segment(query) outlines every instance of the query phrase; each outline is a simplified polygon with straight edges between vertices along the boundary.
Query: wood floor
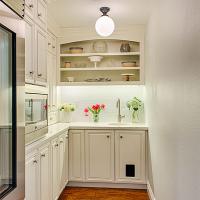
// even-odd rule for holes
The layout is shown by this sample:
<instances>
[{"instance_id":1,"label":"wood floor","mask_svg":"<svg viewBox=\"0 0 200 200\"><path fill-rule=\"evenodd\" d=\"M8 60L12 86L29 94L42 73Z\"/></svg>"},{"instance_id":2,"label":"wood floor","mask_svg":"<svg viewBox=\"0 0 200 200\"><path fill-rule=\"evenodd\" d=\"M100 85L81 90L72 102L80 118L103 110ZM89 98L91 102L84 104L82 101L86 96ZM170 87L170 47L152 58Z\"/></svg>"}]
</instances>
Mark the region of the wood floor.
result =
<instances>
[{"instance_id":1,"label":"wood floor","mask_svg":"<svg viewBox=\"0 0 200 200\"><path fill-rule=\"evenodd\" d=\"M64 190L59 199L60 200L149 200L146 190L140 190L122 189L115 189L95 188L81 188L73 187L69 187Z\"/></svg>"}]
</instances>

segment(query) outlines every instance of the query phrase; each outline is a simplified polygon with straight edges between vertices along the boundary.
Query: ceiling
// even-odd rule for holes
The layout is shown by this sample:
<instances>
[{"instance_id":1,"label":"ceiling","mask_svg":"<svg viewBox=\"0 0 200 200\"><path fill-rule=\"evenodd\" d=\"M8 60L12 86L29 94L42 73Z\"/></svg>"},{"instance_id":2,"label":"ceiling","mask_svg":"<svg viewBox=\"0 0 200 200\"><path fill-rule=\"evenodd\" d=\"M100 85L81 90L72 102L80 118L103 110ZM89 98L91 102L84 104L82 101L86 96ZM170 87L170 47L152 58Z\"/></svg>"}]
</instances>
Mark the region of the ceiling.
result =
<instances>
[{"instance_id":1,"label":"ceiling","mask_svg":"<svg viewBox=\"0 0 200 200\"><path fill-rule=\"evenodd\" d=\"M134 24L145 24L147 21L151 7L151 0L49 0L50 2L48 6L48 11L55 20L57 24L61 27L85 27L89 26L94 25L97 19L101 14L99 8L103 6L107 6L111 8L111 11L109 12L109 16L112 17L116 25L122 25L124 26Z\"/></svg>"}]
</instances>

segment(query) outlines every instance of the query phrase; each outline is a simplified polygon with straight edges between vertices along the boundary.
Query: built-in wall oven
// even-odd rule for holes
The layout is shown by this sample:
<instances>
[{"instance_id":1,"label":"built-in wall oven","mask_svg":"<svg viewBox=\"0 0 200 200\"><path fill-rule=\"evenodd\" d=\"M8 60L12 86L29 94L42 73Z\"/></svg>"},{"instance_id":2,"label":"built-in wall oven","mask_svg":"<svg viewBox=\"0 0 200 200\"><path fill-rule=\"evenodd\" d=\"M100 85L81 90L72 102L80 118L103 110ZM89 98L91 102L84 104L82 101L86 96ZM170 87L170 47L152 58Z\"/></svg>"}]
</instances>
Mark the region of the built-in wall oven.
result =
<instances>
[{"instance_id":1,"label":"built-in wall oven","mask_svg":"<svg viewBox=\"0 0 200 200\"><path fill-rule=\"evenodd\" d=\"M26 137L26 143L29 143L39 139L45 135L48 131L48 97L47 99L48 95L46 94L40 94L30 93L26 93L25 98L25 110L26 134L25 139Z\"/></svg>"},{"instance_id":2,"label":"built-in wall oven","mask_svg":"<svg viewBox=\"0 0 200 200\"><path fill-rule=\"evenodd\" d=\"M17 12L13 12L14 8L11 9L13 3L17 2L17 5L21 5L23 9L23 3L19 1L7 0L5 4L4 1L0 1L0 199L7 200L23 200L25 196L25 138L25 114L24 109L25 95L25 51L25 25L21 15ZM9 2L13 2L10 5Z\"/></svg>"}]
</instances>

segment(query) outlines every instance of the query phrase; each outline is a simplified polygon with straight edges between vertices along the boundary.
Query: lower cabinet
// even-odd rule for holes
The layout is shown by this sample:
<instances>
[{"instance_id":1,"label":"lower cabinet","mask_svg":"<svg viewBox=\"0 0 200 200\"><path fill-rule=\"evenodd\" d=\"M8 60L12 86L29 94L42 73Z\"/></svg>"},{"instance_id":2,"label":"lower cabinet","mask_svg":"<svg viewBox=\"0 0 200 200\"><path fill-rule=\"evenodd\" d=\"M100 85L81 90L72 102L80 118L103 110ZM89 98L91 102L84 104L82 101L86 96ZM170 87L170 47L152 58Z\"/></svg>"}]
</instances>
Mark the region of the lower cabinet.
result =
<instances>
[{"instance_id":1,"label":"lower cabinet","mask_svg":"<svg viewBox=\"0 0 200 200\"><path fill-rule=\"evenodd\" d=\"M134 182L145 182L145 172L146 168L145 159L145 132L143 131L116 131L115 134L115 171L116 181L119 182L129 182L127 183Z\"/></svg>"},{"instance_id":2,"label":"lower cabinet","mask_svg":"<svg viewBox=\"0 0 200 200\"><path fill-rule=\"evenodd\" d=\"M145 184L146 178L146 135L146 131L122 130L70 130L69 137L69 181L90 182L101 182L124 183L132 183Z\"/></svg>"},{"instance_id":3,"label":"lower cabinet","mask_svg":"<svg viewBox=\"0 0 200 200\"><path fill-rule=\"evenodd\" d=\"M84 143L84 130L70 130L69 135L69 180L74 181L84 181L85 179L85 168L84 166L85 164L84 160L85 162Z\"/></svg>"},{"instance_id":4,"label":"lower cabinet","mask_svg":"<svg viewBox=\"0 0 200 200\"><path fill-rule=\"evenodd\" d=\"M26 154L26 169L25 173L26 179L25 177L26 183L26 200L57 200L65 186L68 181L68 167L66 166L68 163L67 159L68 159L68 143L67 133L62 133L52 140L47 142L41 146L28 151L32 153Z\"/></svg>"},{"instance_id":5,"label":"lower cabinet","mask_svg":"<svg viewBox=\"0 0 200 200\"><path fill-rule=\"evenodd\" d=\"M114 131L89 130L85 132L85 145L86 165L86 181L97 181L110 182L114 181Z\"/></svg>"},{"instance_id":6,"label":"lower cabinet","mask_svg":"<svg viewBox=\"0 0 200 200\"><path fill-rule=\"evenodd\" d=\"M49 143L43 147L39 149L40 167L40 200L44 200L51 199L51 167L50 150L50 143Z\"/></svg>"}]
</instances>

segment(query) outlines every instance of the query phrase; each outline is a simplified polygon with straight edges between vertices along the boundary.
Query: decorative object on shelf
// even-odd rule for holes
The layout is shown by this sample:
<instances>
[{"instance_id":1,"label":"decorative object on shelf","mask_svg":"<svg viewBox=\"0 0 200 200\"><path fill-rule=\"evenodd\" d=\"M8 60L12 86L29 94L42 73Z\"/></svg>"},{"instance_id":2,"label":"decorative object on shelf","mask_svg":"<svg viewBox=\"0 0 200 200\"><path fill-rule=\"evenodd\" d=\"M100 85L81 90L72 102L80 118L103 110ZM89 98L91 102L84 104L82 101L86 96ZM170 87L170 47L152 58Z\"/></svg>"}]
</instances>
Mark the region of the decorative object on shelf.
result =
<instances>
[{"instance_id":1,"label":"decorative object on shelf","mask_svg":"<svg viewBox=\"0 0 200 200\"><path fill-rule=\"evenodd\" d=\"M67 77L68 82L74 82L74 77Z\"/></svg>"},{"instance_id":2,"label":"decorative object on shelf","mask_svg":"<svg viewBox=\"0 0 200 200\"><path fill-rule=\"evenodd\" d=\"M101 61L103 58L102 56L91 56L89 57L88 57L90 61L94 63L94 68L98 67L97 66L97 63Z\"/></svg>"},{"instance_id":3,"label":"decorative object on shelf","mask_svg":"<svg viewBox=\"0 0 200 200\"><path fill-rule=\"evenodd\" d=\"M130 77L134 76L136 74L120 74L125 77L125 81L130 81Z\"/></svg>"},{"instance_id":4,"label":"decorative object on shelf","mask_svg":"<svg viewBox=\"0 0 200 200\"><path fill-rule=\"evenodd\" d=\"M76 107L75 106L74 104L66 103L64 104L62 104L59 109L60 113L59 111L60 117L60 121L63 122L67 122L67 123L71 122L72 114L72 112L74 112Z\"/></svg>"},{"instance_id":5,"label":"decorative object on shelf","mask_svg":"<svg viewBox=\"0 0 200 200\"><path fill-rule=\"evenodd\" d=\"M81 47L70 47L69 49L71 54L78 54L83 53L83 48Z\"/></svg>"},{"instance_id":6,"label":"decorative object on shelf","mask_svg":"<svg viewBox=\"0 0 200 200\"><path fill-rule=\"evenodd\" d=\"M93 45L93 51L96 53L106 53L107 51L107 43L106 42L101 40L98 40L94 42Z\"/></svg>"},{"instance_id":7,"label":"decorative object on shelf","mask_svg":"<svg viewBox=\"0 0 200 200\"><path fill-rule=\"evenodd\" d=\"M70 68L71 66L71 62L65 62L64 64L64 68Z\"/></svg>"},{"instance_id":8,"label":"decorative object on shelf","mask_svg":"<svg viewBox=\"0 0 200 200\"><path fill-rule=\"evenodd\" d=\"M100 104L102 105L98 104L95 104L97 105L88 106L88 107L84 109L85 116L90 116L88 115L90 111L91 115L92 113L92 117L94 122L98 122L99 120L99 115L104 109L105 111L105 104Z\"/></svg>"},{"instance_id":9,"label":"decorative object on shelf","mask_svg":"<svg viewBox=\"0 0 200 200\"><path fill-rule=\"evenodd\" d=\"M110 82L111 80L111 78L97 78L91 79L93 78L89 79L86 79L83 81L88 82Z\"/></svg>"},{"instance_id":10,"label":"decorative object on shelf","mask_svg":"<svg viewBox=\"0 0 200 200\"><path fill-rule=\"evenodd\" d=\"M113 32L115 28L115 25L113 19L109 17L107 13L111 10L110 9L109 7L101 7L100 10L102 12L102 16L96 21L95 28L97 33L101 36L106 37L110 36Z\"/></svg>"},{"instance_id":11,"label":"decorative object on shelf","mask_svg":"<svg viewBox=\"0 0 200 200\"><path fill-rule=\"evenodd\" d=\"M136 67L137 65L136 66L136 61L129 61L127 62L122 62L122 67Z\"/></svg>"},{"instance_id":12,"label":"decorative object on shelf","mask_svg":"<svg viewBox=\"0 0 200 200\"><path fill-rule=\"evenodd\" d=\"M132 113L132 122L135 123L140 122L140 115L144 108L144 105L142 101L136 97L133 98L133 99L127 102L127 106L128 108Z\"/></svg>"},{"instance_id":13,"label":"decorative object on shelf","mask_svg":"<svg viewBox=\"0 0 200 200\"><path fill-rule=\"evenodd\" d=\"M120 51L121 52L130 52L131 50L130 44L128 42L124 42L121 44Z\"/></svg>"}]
</instances>

